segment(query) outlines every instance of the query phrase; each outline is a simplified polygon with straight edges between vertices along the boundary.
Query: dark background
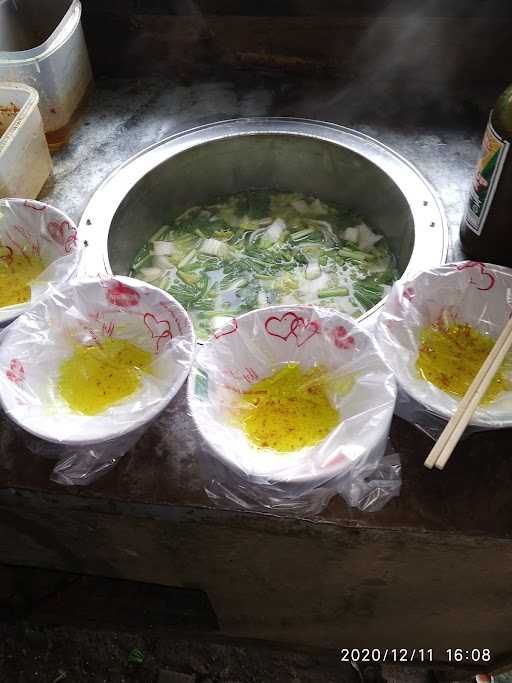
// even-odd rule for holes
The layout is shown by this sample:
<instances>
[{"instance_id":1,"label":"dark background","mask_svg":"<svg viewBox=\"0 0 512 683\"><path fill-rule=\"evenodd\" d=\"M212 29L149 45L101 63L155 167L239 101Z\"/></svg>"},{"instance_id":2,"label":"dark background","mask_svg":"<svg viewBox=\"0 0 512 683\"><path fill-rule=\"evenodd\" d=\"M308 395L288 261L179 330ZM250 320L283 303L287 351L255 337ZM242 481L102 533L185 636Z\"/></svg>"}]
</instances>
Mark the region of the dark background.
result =
<instances>
[{"instance_id":1,"label":"dark background","mask_svg":"<svg viewBox=\"0 0 512 683\"><path fill-rule=\"evenodd\" d=\"M512 79L512 1L504 0L261 0L83 0L83 22L96 76L129 77L156 76L184 79L200 76L231 74L233 70L249 71L255 68L281 73L285 72L351 79L398 81L404 83L466 84L493 81L505 84Z\"/></svg>"}]
</instances>

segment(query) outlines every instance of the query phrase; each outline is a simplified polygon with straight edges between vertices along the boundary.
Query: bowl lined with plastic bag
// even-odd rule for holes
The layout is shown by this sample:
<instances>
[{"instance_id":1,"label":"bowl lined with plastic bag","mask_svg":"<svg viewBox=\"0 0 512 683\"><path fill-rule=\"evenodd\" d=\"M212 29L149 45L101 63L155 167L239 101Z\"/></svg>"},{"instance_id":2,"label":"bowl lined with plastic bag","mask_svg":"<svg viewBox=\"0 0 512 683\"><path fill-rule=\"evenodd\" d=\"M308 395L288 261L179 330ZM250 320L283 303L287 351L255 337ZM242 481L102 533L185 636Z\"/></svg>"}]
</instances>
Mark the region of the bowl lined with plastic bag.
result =
<instances>
[{"instance_id":1,"label":"bowl lined with plastic bag","mask_svg":"<svg viewBox=\"0 0 512 683\"><path fill-rule=\"evenodd\" d=\"M418 273L415 277L395 283L380 315L376 329L376 338L383 354L395 374L401 393L398 404L401 416L421 424L436 426L438 419L449 420L457 408L458 404L512 313L512 269L474 261L466 261L445 265ZM512 427L512 357L510 353L474 414L470 426L482 428L499 428Z\"/></svg>"},{"instance_id":2,"label":"bowl lined with plastic bag","mask_svg":"<svg viewBox=\"0 0 512 683\"><path fill-rule=\"evenodd\" d=\"M43 295L50 286L69 281L75 274L80 256L80 247L77 228L73 221L61 211L47 204L33 200L17 199L0 199L0 325L5 325L25 311Z\"/></svg>"},{"instance_id":3,"label":"bowl lined with plastic bag","mask_svg":"<svg viewBox=\"0 0 512 683\"><path fill-rule=\"evenodd\" d=\"M190 319L180 304L159 289L131 278L120 277L115 279L83 281L51 289L4 332L0 353L0 400L7 415L25 431L55 445L91 448L100 456L103 444L136 432L152 421L170 402L184 382L189 372L195 349L195 336Z\"/></svg>"},{"instance_id":4,"label":"bowl lined with plastic bag","mask_svg":"<svg viewBox=\"0 0 512 683\"><path fill-rule=\"evenodd\" d=\"M217 481L224 496L246 507L297 507L305 500L306 509L318 511L338 492L354 506L358 481L377 469L385 452L396 395L395 379L380 356L369 334L354 320L333 310L306 306L275 306L244 314L216 331L206 344L199 348L188 385L188 397L191 414L200 433L211 448L214 459L223 465L222 481ZM395 495L400 483L395 481Z\"/></svg>"}]
</instances>

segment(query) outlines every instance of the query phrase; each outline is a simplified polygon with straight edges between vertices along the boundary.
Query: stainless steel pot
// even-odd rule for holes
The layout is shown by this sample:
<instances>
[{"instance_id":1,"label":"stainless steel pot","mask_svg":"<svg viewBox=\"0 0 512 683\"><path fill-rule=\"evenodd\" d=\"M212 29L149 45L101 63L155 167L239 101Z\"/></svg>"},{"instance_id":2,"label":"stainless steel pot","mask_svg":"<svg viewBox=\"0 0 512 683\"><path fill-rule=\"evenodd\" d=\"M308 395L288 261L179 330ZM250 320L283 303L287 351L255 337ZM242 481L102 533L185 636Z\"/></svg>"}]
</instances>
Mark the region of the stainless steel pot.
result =
<instances>
[{"instance_id":1,"label":"stainless steel pot","mask_svg":"<svg viewBox=\"0 0 512 683\"><path fill-rule=\"evenodd\" d=\"M400 274L407 274L439 264L445 260L447 245L446 220L440 203L429 184L413 166L390 149L368 136L333 124L293 118L252 118L217 122L174 135L135 155L107 178L92 197L82 217L79 230L88 241L83 269L87 275L96 275L106 269L118 274L126 274L138 249L162 224L169 223L188 207L246 189L273 189L311 194L353 209L386 235L396 256ZM362 317L367 320L377 309L377 305Z\"/></svg>"}]
</instances>

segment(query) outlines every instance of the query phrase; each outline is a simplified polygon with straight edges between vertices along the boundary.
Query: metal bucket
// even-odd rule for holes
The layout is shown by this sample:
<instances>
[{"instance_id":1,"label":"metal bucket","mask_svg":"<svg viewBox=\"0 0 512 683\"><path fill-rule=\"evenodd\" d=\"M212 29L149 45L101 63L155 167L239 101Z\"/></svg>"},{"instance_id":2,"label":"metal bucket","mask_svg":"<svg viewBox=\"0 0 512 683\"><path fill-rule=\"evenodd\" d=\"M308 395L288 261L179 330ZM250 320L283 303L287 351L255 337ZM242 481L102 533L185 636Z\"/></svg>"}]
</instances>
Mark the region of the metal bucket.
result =
<instances>
[{"instance_id":1,"label":"metal bucket","mask_svg":"<svg viewBox=\"0 0 512 683\"><path fill-rule=\"evenodd\" d=\"M116 170L96 191L84 212L80 227L88 242L84 264L85 274L96 275L106 268L116 274L128 273L133 258L144 242L164 223L169 223L190 206L209 202L221 196L249 189L271 189L311 194L354 210L371 225L385 234L395 254L400 274L408 274L439 264L445 260L448 241L445 217L440 203L429 184L413 166L386 146L358 132L332 124L294 118L250 118L214 123L174 135L141 152ZM379 305L366 313L360 320L370 318Z\"/></svg>"}]
</instances>

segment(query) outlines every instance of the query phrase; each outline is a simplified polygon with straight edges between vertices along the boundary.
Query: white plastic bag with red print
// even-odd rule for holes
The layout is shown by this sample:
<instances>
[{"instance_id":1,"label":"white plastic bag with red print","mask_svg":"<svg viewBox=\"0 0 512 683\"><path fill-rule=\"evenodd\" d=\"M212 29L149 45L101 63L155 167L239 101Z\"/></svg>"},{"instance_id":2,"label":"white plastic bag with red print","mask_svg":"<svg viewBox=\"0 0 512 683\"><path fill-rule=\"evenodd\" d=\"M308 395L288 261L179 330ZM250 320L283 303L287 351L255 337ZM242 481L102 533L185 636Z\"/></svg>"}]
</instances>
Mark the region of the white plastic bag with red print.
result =
<instances>
[{"instance_id":1,"label":"white plastic bag with red print","mask_svg":"<svg viewBox=\"0 0 512 683\"><path fill-rule=\"evenodd\" d=\"M447 325L451 323L468 324L481 333L496 339L512 313L512 269L473 261L466 261L444 265L418 274L413 278L395 283L380 315L375 331L376 340L386 360L395 374L399 388L399 394L396 410L397 414L414 424L434 438L438 436L458 406L460 400L421 378L416 366L420 345L421 331L432 324ZM512 391L505 391L490 404L477 407L467 431L512 427Z\"/></svg>"},{"instance_id":2,"label":"white plastic bag with red print","mask_svg":"<svg viewBox=\"0 0 512 683\"><path fill-rule=\"evenodd\" d=\"M199 349L188 385L188 398L192 416L203 438L210 448L202 453L201 458L208 496L219 504L231 502L248 509L289 510L317 514L337 492L351 505L370 510L377 510L400 491L400 468L398 458L384 459L397 389L393 375L382 360L371 338L357 322L332 310L306 306L277 306L251 312L232 320ZM325 367L331 387L330 400L340 414L340 422L320 444L293 452L283 453L253 445L242 430L229 419L239 395L290 362L298 363L303 371L316 366Z\"/></svg>"},{"instance_id":3,"label":"white plastic bag with red print","mask_svg":"<svg viewBox=\"0 0 512 683\"><path fill-rule=\"evenodd\" d=\"M0 259L8 262L16 254L23 254L25 258L40 257L46 267L31 285L31 300L21 304L0 308L0 326L19 315L47 291L49 285L66 282L72 278L76 272L80 255L77 227L64 213L44 203L33 200L13 199L0 199Z\"/></svg>"},{"instance_id":4,"label":"white plastic bag with red print","mask_svg":"<svg viewBox=\"0 0 512 683\"><path fill-rule=\"evenodd\" d=\"M7 416L23 429L31 450L58 458L52 479L67 484L87 484L110 467L134 444L148 425L167 405L183 384L190 370L195 348L195 338L190 319L180 304L168 294L146 283L123 276L106 280L94 280L67 284L58 288L53 288L5 330L0 348L0 398ZM74 411L59 394L58 381L62 362L73 355L76 345L101 345L106 338L126 339L154 356L149 371L142 375L141 385L135 393L97 415L88 415Z\"/></svg>"}]
</instances>

